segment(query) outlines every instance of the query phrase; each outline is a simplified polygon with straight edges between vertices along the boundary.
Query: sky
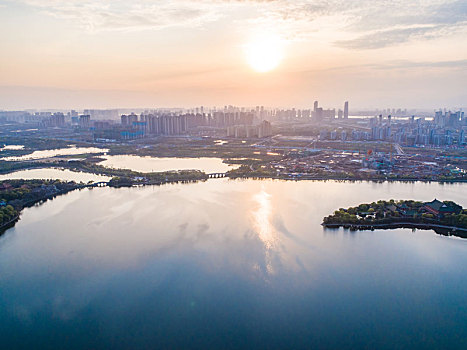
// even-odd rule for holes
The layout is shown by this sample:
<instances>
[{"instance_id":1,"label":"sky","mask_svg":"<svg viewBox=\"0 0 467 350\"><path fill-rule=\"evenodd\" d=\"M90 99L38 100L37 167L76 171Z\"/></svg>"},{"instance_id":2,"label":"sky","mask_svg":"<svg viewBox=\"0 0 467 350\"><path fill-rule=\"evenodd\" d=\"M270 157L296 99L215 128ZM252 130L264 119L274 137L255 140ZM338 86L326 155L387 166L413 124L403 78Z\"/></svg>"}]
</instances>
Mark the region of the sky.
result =
<instances>
[{"instance_id":1,"label":"sky","mask_svg":"<svg viewBox=\"0 0 467 350\"><path fill-rule=\"evenodd\" d=\"M100 1L78 0L0 0L0 109L51 108L97 108L222 106L226 105L311 108L315 99L325 107L341 107L347 99L353 108L459 108L467 105L467 0L320 0L108 0Z\"/></svg>"}]
</instances>

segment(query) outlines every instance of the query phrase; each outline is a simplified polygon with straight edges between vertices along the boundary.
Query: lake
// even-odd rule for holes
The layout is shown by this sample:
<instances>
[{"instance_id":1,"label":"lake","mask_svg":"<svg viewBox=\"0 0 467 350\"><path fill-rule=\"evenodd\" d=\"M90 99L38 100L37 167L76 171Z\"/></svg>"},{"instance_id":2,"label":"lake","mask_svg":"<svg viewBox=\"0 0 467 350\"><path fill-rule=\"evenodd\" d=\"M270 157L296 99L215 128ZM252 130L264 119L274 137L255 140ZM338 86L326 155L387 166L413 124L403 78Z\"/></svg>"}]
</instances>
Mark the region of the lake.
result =
<instances>
[{"instance_id":1,"label":"lake","mask_svg":"<svg viewBox=\"0 0 467 350\"><path fill-rule=\"evenodd\" d=\"M467 184L339 182L213 179L205 182L133 188L98 188L75 191L24 211L20 221L0 238L0 339L5 349L57 348L78 349L101 348L124 349L170 348L217 349L359 349L458 349L467 347L467 240L437 235L432 231L414 231L407 229L350 232L344 229L326 230L320 225L322 218L339 208L382 199L451 199L467 207Z\"/></svg>"},{"instance_id":2,"label":"lake","mask_svg":"<svg viewBox=\"0 0 467 350\"><path fill-rule=\"evenodd\" d=\"M2 158L2 160L9 161L16 161L47 158L58 156L63 156L83 154L96 153L103 153L108 151L108 149L104 149L93 147L69 147L67 148L63 148L47 150L41 150L35 151L30 154L25 155L17 157L8 157Z\"/></svg>"},{"instance_id":3,"label":"lake","mask_svg":"<svg viewBox=\"0 0 467 350\"><path fill-rule=\"evenodd\" d=\"M16 171L8 174L4 174L0 175L0 181L15 179L58 179L63 181L67 181L84 182L93 181L97 182L102 181L109 181L111 177L94 174L91 173L71 171L67 169L49 168L40 168L36 169L31 169Z\"/></svg>"},{"instance_id":4,"label":"lake","mask_svg":"<svg viewBox=\"0 0 467 350\"><path fill-rule=\"evenodd\" d=\"M106 155L104 161L99 163L101 165L114 168L129 169L140 172L160 172L174 170L200 170L206 173L224 172L240 167L237 165L231 165L225 164L221 158L211 158L207 157L193 158L156 157L144 157L132 155Z\"/></svg>"},{"instance_id":5,"label":"lake","mask_svg":"<svg viewBox=\"0 0 467 350\"><path fill-rule=\"evenodd\" d=\"M24 145L4 145L3 148L0 144L0 151L9 150L22 150L24 147Z\"/></svg>"}]
</instances>

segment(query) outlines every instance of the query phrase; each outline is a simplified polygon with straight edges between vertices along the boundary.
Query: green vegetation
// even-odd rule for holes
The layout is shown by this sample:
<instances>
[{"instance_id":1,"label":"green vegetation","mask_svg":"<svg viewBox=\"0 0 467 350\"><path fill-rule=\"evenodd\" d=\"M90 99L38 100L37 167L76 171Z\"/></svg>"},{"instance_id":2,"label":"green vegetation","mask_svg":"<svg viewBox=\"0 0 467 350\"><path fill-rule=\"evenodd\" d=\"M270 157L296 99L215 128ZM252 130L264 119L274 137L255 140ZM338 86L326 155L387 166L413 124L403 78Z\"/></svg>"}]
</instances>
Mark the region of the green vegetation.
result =
<instances>
[{"instance_id":1,"label":"green vegetation","mask_svg":"<svg viewBox=\"0 0 467 350\"><path fill-rule=\"evenodd\" d=\"M314 147L320 149L330 149L344 151L356 151L364 153L370 149L377 149L378 152L384 152L388 153L392 150L395 154L395 151L390 142L385 142L363 141L353 142L331 141L320 141L322 140L314 142Z\"/></svg>"},{"instance_id":2,"label":"green vegetation","mask_svg":"<svg viewBox=\"0 0 467 350\"><path fill-rule=\"evenodd\" d=\"M362 226L366 228L376 225L396 225L404 223L427 225L437 225L448 226L467 230L467 210L452 201L446 201L442 202L435 200L436 201L426 203L412 200L388 201L381 200L375 202L345 209L341 208L323 219L323 225L328 227L351 226Z\"/></svg>"},{"instance_id":3,"label":"green vegetation","mask_svg":"<svg viewBox=\"0 0 467 350\"><path fill-rule=\"evenodd\" d=\"M73 190L78 188L91 187L95 186L91 181L87 184L80 183L78 184L72 181L68 182L57 180L24 180L9 180L0 182L0 230L14 224L20 213L23 208L56 196ZM109 181L108 185L112 187L129 187L135 185L142 185L161 184L169 182L183 182L205 180L209 177L204 172L193 170L176 171L153 173L141 173L123 169L112 169L93 164L77 162L74 169L82 169L89 165L94 172L102 171L105 175L110 175L115 176ZM73 162L65 162L66 165ZM91 171L88 167L85 171Z\"/></svg>"},{"instance_id":4,"label":"green vegetation","mask_svg":"<svg viewBox=\"0 0 467 350\"><path fill-rule=\"evenodd\" d=\"M236 169L232 169L227 172L227 176L231 178L252 177L267 177L265 178L275 177L276 171L272 168L268 166L262 166L255 168L251 166L247 165L243 165Z\"/></svg>"},{"instance_id":5,"label":"green vegetation","mask_svg":"<svg viewBox=\"0 0 467 350\"><path fill-rule=\"evenodd\" d=\"M10 205L7 205L0 208L0 227L10 222L15 219L18 215L18 211L14 209L14 207Z\"/></svg>"},{"instance_id":6,"label":"green vegetation","mask_svg":"<svg viewBox=\"0 0 467 350\"><path fill-rule=\"evenodd\" d=\"M135 185L156 185L169 182L202 181L208 179L208 175L203 172L196 170L181 170L179 171L156 172L152 173L140 173L129 171L130 173L124 175L112 177L108 184L112 187L129 187Z\"/></svg>"},{"instance_id":7,"label":"green vegetation","mask_svg":"<svg viewBox=\"0 0 467 350\"><path fill-rule=\"evenodd\" d=\"M0 160L0 174L4 174L26 169L51 167L50 164L52 163L38 162L30 162L10 161L6 161Z\"/></svg>"},{"instance_id":8,"label":"green vegetation","mask_svg":"<svg viewBox=\"0 0 467 350\"><path fill-rule=\"evenodd\" d=\"M36 203L55 196L75 189L83 185L76 184L75 182L65 182L57 180L9 180L0 182L0 228L9 224L18 218L19 214L24 207L30 206Z\"/></svg>"},{"instance_id":9,"label":"green vegetation","mask_svg":"<svg viewBox=\"0 0 467 350\"><path fill-rule=\"evenodd\" d=\"M95 163L82 161L71 161L67 162L59 162L58 166L64 167L74 171L82 171L112 177L112 179L109 183L110 186L120 187L141 184L158 184L166 182L204 180L208 178L208 175L201 171L197 170L184 170L160 172L148 172L150 173L139 172L127 169L109 168Z\"/></svg>"},{"instance_id":10,"label":"green vegetation","mask_svg":"<svg viewBox=\"0 0 467 350\"><path fill-rule=\"evenodd\" d=\"M9 161L0 161L0 173L8 173L19 170L35 168L61 168L68 169L72 171L85 172L112 177L125 178L130 178L133 184L142 183L149 184L176 181L180 181L203 180L209 178L205 173L197 170L187 170L147 173L139 172L126 169L111 168L96 164L95 159L88 159L81 161L65 161L61 160L53 162L31 162L23 161L19 162Z\"/></svg>"}]
</instances>

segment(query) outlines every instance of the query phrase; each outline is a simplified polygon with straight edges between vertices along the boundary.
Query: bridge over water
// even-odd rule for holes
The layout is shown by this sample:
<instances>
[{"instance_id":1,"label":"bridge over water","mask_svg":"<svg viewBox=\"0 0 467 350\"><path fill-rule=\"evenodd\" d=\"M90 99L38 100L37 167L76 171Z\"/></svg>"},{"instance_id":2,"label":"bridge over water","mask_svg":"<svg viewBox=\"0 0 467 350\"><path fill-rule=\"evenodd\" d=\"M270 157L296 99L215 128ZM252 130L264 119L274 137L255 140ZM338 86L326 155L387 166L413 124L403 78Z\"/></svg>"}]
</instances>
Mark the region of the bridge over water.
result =
<instances>
[{"instance_id":1,"label":"bridge over water","mask_svg":"<svg viewBox=\"0 0 467 350\"><path fill-rule=\"evenodd\" d=\"M109 182L101 181L99 182L95 182L87 186L90 187L104 187L108 186Z\"/></svg>"},{"instance_id":2,"label":"bridge over water","mask_svg":"<svg viewBox=\"0 0 467 350\"><path fill-rule=\"evenodd\" d=\"M226 173L211 173L207 174L209 178L221 178L226 177Z\"/></svg>"}]
</instances>

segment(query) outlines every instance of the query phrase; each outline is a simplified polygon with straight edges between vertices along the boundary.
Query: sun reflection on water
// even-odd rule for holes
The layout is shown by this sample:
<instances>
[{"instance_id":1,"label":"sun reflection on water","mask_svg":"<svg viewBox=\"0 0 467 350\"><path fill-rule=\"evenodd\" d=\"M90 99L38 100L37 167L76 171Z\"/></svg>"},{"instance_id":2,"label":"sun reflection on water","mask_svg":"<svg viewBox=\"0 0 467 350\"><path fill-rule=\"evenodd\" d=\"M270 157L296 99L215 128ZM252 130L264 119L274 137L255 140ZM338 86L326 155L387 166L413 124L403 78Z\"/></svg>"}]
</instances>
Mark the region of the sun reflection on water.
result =
<instances>
[{"instance_id":1,"label":"sun reflection on water","mask_svg":"<svg viewBox=\"0 0 467 350\"><path fill-rule=\"evenodd\" d=\"M271 222L272 220L272 210L271 195L263 189L253 197L258 206L257 210L253 212L254 229L265 248L266 269L269 274L273 274L274 272L272 262L272 253L276 248L278 241L278 237L274 227Z\"/></svg>"}]
</instances>

